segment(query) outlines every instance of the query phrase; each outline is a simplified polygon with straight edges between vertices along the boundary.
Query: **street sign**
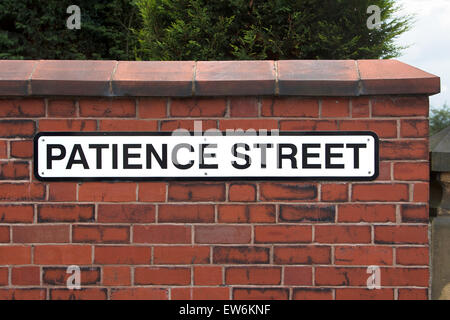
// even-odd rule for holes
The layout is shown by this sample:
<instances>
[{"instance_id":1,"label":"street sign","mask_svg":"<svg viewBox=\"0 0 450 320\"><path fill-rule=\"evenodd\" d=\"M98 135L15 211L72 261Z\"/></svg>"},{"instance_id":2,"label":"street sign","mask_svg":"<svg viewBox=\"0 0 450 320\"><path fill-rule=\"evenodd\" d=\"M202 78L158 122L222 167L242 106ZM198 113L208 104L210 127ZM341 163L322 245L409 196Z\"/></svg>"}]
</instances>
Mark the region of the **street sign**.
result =
<instances>
[{"instance_id":1,"label":"street sign","mask_svg":"<svg viewBox=\"0 0 450 320\"><path fill-rule=\"evenodd\" d=\"M34 141L34 172L37 179L44 181L124 180L274 180L375 180L378 174L378 153L379 145L377 135L371 132L280 132L276 134L258 134L234 133L230 135L204 135L197 133L186 135L176 135L161 132L143 133L118 132L114 133L94 132L90 133L58 132L43 132L36 135Z\"/></svg>"}]
</instances>

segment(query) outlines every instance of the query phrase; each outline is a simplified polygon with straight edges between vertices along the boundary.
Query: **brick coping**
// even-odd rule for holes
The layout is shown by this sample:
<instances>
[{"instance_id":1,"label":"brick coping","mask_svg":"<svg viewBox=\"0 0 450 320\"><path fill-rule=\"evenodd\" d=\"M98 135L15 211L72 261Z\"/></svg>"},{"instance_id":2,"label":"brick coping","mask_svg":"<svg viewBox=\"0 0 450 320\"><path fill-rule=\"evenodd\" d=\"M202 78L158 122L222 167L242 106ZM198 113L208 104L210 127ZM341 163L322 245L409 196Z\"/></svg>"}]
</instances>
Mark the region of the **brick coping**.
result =
<instances>
[{"instance_id":1,"label":"brick coping","mask_svg":"<svg viewBox=\"0 0 450 320\"><path fill-rule=\"evenodd\" d=\"M440 78L431 74L396 60L297 60L275 61L105 61L79 60L0 60L0 96L96 96L100 97L145 96L187 97L194 96L331 96L400 95L432 95L440 92Z\"/></svg>"}]
</instances>

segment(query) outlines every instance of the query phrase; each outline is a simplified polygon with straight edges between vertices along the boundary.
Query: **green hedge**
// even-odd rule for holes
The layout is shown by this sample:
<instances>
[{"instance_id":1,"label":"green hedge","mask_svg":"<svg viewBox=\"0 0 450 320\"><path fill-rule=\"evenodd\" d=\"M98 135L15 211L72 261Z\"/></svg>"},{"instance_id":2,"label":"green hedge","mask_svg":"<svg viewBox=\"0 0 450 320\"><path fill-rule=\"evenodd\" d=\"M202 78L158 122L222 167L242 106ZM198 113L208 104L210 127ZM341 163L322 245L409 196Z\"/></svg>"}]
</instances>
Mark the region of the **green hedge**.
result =
<instances>
[{"instance_id":1,"label":"green hedge","mask_svg":"<svg viewBox=\"0 0 450 320\"><path fill-rule=\"evenodd\" d=\"M209 60L248 59L333 59L388 58L398 55L400 48L393 43L396 37L408 29L410 17L397 17L396 0L155 0L2 0L0 4L0 59L105 59L128 60ZM368 18L367 9L369 5L377 5L383 10L382 17L384 22L379 30L368 30L366 23ZM81 8L81 30L70 30L66 29L67 7L74 4Z\"/></svg>"},{"instance_id":2,"label":"green hedge","mask_svg":"<svg viewBox=\"0 0 450 320\"><path fill-rule=\"evenodd\" d=\"M135 54L136 38L130 29L136 27L139 19L136 7L128 0L44 0L0 0L0 59L102 59L135 60ZM67 18L71 15L65 12L70 5L78 5L81 10L81 30L69 30L66 26Z\"/></svg>"},{"instance_id":3,"label":"green hedge","mask_svg":"<svg viewBox=\"0 0 450 320\"><path fill-rule=\"evenodd\" d=\"M244 59L358 59L390 58L398 55L400 48L394 44L395 37L407 30L410 17L393 17L396 11L395 0L273 0L269 1L245 0L136 0L142 20L142 25L139 31L139 58L146 60L211 60ZM379 30L368 30L367 25L367 8L371 5L378 5L382 10L382 18L384 22Z\"/></svg>"}]
</instances>

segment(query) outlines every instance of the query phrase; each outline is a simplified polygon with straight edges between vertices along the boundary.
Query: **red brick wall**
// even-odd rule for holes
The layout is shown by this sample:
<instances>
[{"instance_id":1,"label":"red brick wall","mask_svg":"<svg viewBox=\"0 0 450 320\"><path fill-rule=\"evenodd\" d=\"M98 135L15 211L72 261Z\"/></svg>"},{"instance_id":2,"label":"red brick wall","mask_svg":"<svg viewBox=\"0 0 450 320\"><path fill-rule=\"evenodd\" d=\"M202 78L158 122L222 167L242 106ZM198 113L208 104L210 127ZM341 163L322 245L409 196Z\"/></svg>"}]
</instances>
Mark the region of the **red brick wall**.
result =
<instances>
[{"instance_id":1,"label":"red brick wall","mask_svg":"<svg viewBox=\"0 0 450 320\"><path fill-rule=\"evenodd\" d=\"M282 98L238 97L105 99L101 98L3 98L0 103L0 299L125 299L129 298L160 299L376 299L428 299L429 282L428 185L428 97L424 96L378 96L358 98ZM380 136L380 177L374 182L199 182L87 182L41 183L32 176L32 137L39 131L170 131L180 127L192 130L195 119L203 121L203 128L279 129L284 131L339 130L371 130ZM82 290L66 289L66 270L69 265L80 265ZM376 265L381 267L381 290L367 290L368 265Z\"/></svg>"}]
</instances>

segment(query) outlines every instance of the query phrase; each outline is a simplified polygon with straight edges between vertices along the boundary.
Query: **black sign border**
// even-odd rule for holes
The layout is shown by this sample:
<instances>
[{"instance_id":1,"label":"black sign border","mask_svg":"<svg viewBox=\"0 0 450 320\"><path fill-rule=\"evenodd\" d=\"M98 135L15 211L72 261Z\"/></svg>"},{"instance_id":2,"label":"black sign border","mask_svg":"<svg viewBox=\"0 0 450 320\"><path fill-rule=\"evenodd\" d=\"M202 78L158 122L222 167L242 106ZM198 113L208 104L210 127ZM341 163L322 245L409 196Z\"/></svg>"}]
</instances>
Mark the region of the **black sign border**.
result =
<instances>
[{"instance_id":1,"label":"black sign border","mask_svg":"<svg viewBox=\"0 0 450 320\"><path fill-rule=\"evenodd\" d=\"M368 131L279 131L277 135L282 136L330 136L339 135L346 136L369 135L373 137L375 141L375 173L370 177L274 177L265 177L261 176L251 177L210 177L206 176L202 177L100 177L70 177L66 178L62 177L43 177L39 175L38 168L38 138L48 136L171 136L174 132L40 132L35 135L33 141L33 170L35 178L39 181L46 182L96 182L103 181L107 182L122 181L134 182L153 181L216 181L222 181L226 182L231 181L311 181L315 182L320 181L373 181L377 179L379 175L379 137L375 132ZM234 132L234 136L248 136L249 134ZM190 135L194 135L196 132L189 131ZM271 135L270 129L266 135ZM221 131L224 136L227 132ZM259 136L261 134L255 133Z\"/></svg>"}]
</instances>

